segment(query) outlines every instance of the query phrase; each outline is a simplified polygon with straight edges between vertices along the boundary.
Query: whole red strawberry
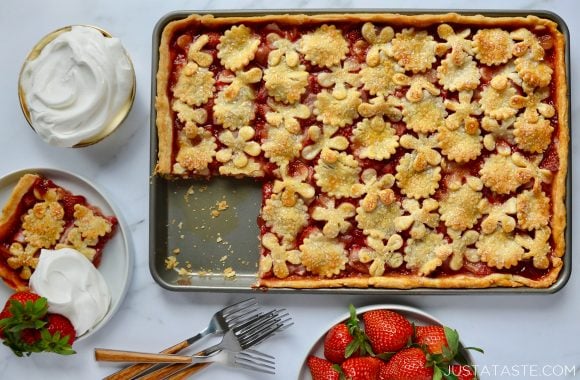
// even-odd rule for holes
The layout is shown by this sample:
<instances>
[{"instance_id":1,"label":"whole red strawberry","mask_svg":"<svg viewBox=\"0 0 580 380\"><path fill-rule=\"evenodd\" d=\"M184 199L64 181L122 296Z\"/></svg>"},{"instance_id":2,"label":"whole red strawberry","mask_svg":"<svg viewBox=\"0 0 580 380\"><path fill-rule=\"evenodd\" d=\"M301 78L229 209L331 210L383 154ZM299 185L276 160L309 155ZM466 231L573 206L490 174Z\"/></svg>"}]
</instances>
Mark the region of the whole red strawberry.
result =
<instances>
[{"instance_id":1,"label":"whole red strawberry","mask_svg":"<svg viewBox=\"0 0 580 380\"><path fill-rule=\"evenodd\" d=\"M341 366L344 374L347 379L354 380L375 380L379 379L379 369L381 365L381 360L373 357L367 356L369 357L356 357L347 359Z\"/></svg>"},{"instance_id":2,"label":"whole red strawberry","mask_svg":"<svg viewBox=\"0 0 580 380\"><path fill-rule=\"evenodd\" d=\"M475 374L471 367L464 365L454 364L449 367L449 373L454 375L456 376L458 380L471 380L475 379Z\"/></svg>"},{"instance_id":3,"label":"whole red strawberry","mask_svg":"<svg viewBox=\"0 0 580 380\"><path fill-rule=\"evenodd\" d=\"M421 349L412 347L404 349L394 354L387 363L387 365L380 367L379 380L432 380L434 371L433 367L428 367L425 353Z\"/></svg>"},{"instance_id":4,"label":"whole red strawberry","mask_svg":"<svg viewBox=\"0 0 580 380\"><path fill-rule=\"evenodd\" d=\"M443 347L448 347L448 344L443 326L417 326L415 330L415 342L420 345L425 345L429 353L434 354L441 354L443 351Z\"/></svg>"},{"instance_id":5,"label":"whole red strawberry","mask_svg":"<svg viewBox=\"0 0 580 380\"><path fill-rule=\"evenodd\" d=\"M307 364L310 370L311 374L313 380L339 380L340 375L338 371L333 368L333 363L324 359L314 356L310 356L307 360Z\"/></svg>"},{"instance_id":6,"label":"whole red strawberry","mask_svg":"<svg viewBox=\"0 0 580 380\"><path fill-rule=\"evenodd\" d=\"M387 352L395 352L406 346L411 340L413 332L413 327L409 321L402 315L389 310L381 309L369 311L363 314L363 319L365 327L365 331L370 341L374 353L378 355Z\"/></svg>"},{"instance_id":7,"label":"whole red strawberry","mask_svg":"<svg viewBox=\"0 0 580 380\"><path fill-rule=\"evenodd\" d=\"M24 305L28 302L34 302L41 298L38 294L27 291L20 291L22 292L17 292L11 295L6 302L4 307L3 312L6 311L8 317L12 316L9 310L11 305L11 301L15 301L20 303L20 304Z\"/></svg>"},{"instance_id":8,"label":"whole red strawberry","mask_svg":"<svg viewBox=\"0 0 580 380\"><path fill-rule=\"evenodd\" d=\"M69 319L59 314L50 314L50 312L47 316L47 321L46 328L53 337L57 336L62 339L67 337L68 341L68 345L72 345L76 338L76 333L74 327Z\"/></svg>"},{"instance_id":9,"label":"whole red strawberry","mask_svg":"<svg viewBox=\"0 0 580 380\"><path fill-rule=\"evenodd\" d=\"M324 345L324 355L326 359L333 363L340 364L345 360L345 352L347 347L353 340L353 338L349 331L348 326L344 323L339 323L331 328L325 336Z\"/></svg>"}]
</instances>

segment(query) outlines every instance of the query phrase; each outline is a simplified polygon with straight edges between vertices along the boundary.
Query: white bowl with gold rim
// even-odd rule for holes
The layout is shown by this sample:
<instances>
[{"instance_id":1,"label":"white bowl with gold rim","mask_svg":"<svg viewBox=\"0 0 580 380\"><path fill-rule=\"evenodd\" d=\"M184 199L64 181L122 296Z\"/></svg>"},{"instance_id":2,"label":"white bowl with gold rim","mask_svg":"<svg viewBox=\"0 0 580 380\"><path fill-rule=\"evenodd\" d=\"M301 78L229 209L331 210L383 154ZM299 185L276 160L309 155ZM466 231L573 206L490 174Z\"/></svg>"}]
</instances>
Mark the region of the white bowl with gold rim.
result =
<instances>
[{"instance_id":1,"label":"white bowl with gold rim","mask_svg":"<svg viewBox=\"0 0 580 380\"><path fill-rule=\"evenodd\" d=\"M134 101L136 86L135 72L130 58L120 41L101 28L87 25L69 25L56 30L46 35L32 48L21 68L18 85L18 91L21 108L28 123L43 140L52 145L64 147L83 147L97 143L115 131L127 117Z\"/></svg>"}]
</instances>

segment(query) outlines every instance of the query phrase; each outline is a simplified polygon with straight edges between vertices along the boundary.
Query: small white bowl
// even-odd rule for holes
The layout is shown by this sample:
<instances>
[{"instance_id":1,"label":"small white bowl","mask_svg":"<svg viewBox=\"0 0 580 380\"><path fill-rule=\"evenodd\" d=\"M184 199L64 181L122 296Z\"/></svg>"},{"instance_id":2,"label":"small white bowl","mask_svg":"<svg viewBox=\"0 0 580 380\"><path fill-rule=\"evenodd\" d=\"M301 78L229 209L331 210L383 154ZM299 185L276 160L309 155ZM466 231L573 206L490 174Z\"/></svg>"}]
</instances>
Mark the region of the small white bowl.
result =
<instances>
[{"instance_id":1,"label":"small white bowl","mask_svg":"<svg viewBox=\"0 0 580 380\"><path fill-rule=\"evenodd\" d=\"M18 93L20 105L25 118L30 127L37 133L30 112L26 99L26 95L22 85L23 75L24 70L27 63L36 59L40 54L45 46L62 34L71 30L75 26L91 28L95 29L108 39L114 37L105 30L95 26L89 25L69 25L50 32L38 41L31 50L27 56L21 68L18 81ZM128 115L134 102L136 90L136 78L133 64L128 53L123 49L129 65L133 83L130 95L126 101L112 118L108 124L103 126L100 132L92 137L84 140L71 147L77 148L95 144L113 133L121 125Z\"/></svg>"}]
</instances>

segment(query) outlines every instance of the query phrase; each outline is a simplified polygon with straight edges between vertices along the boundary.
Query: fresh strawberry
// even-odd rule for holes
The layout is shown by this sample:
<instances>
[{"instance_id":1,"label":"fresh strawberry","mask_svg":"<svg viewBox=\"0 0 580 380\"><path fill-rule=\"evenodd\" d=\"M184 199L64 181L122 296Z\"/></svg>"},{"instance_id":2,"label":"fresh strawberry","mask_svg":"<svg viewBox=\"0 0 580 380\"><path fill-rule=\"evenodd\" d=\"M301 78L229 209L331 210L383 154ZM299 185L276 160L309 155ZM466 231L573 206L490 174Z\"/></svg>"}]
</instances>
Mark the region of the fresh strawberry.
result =
<instances>
[{"instance_id":1,"label":"fresh strawberry","mask_svg":"<svg viewBox=\"0 0 580 380\"><path fill-rule=\"evenodd\" d=\"M76 334L74 327L69 319L59 314L50 314L50 312L47 316L47 323L46 328L53 337L57 336L60 338L68 337L68 344L71 345L75 342Z\"/></svg>"},{"instance_id":2,"label":"fresh strawberry","mask_svg":"<svg viewBox=\"0 0 580 380\"><path fill-rule=\"evenodd\" d=\"M59 315L53 314L48 314L48 304L47 299L30 292L17 292L9 298L4 309L0 314L0 323L1 337L4 341L4 345L8 346L18 356L29 355L36 352L53 352L66 355L74 353L71 346L75 338L75 331L69 320Z\"/></svg>"},{"instance_id":3,"label":"fresh strawberry","mask_svg":"<svg viewBox=\"0 0 580 380\"><path fill-rule=\"evenodd\" d=\"M443 354L443 347L448 347L448 344L443 326L436 326L432 325L430 326L417 326L415 329L415 343L420 345L424 345L427 349L429 353L434 354Z\"/></svg>"},{"instance_id":4,"label":"fresh strawberry","mask_svg":"<svg viewBox=\"0 0 580 380\"><path fill-rule=\"evenodd\" d=\"M348 326L344 323L339 323L331 328L325 336L324 345L324 355L326 359L333 363L340 364L346 359L345 354L346 348L353 340L353 338L349 331Z\"/></svg>"},{"instance_id":5,"label":"fresh strawberry","mask_svg":"<svg viewBox=\"0 0 580 380\"><path fill-rule=\"evenodd\" d=\"M433 380L434 368L427 366L427 359L425 354L421 349L414 347L404 349L394 354L387 363L386 365L380 368L379 379L382 380Z\"/></svg>"},{"instance_id":6,"label":"fresh strawberry","mask_svg":"<svg viewBox=\"0 0 580 380\"><path fill-rule=\"evenodd\" d=\"M379 369L381 364L381 360L374 357L366 356L368 357L356 357L347 359L341 366L344 374L347 379L354 380L375 380L379 379Z\"/></svg>"},{"instance_id":7,"label":"fresh strawberry","mask_svg":"<svg viewBox=\"0 0 580 380\"><path fill-rule=\"evenodd\" d=\"M475 379L475 374L473 370L470 366L464 365L454 364L449 367L448 373L454 375L455 375L458 380L471 380Z\"/></svg>"},{"instance_id":8,"label":"fresh strawberry","mask_svg":"<svg viewBox=\"0 0 580 380\"><path fill-rule=\"evenodd\" d=\"M324 347L324 354L327 359L336 364L341 364L346 359L350 357L355 357L360 355L373 354L370 344L367 337L362 329L356 310L353 305L349 305L350 317L345 323L341 323L336 325L330 329L325 338Z\"/></svg>"},{"instance_id":9,"label":"fresh strawberry","mask_svg":"<svg viewBox=\"0 0 580 380\"><path fill-rule=\"evenodd\" d=\"M321 358L314 356L310 356L307 360L307 364L310 370L311 374L313 380L339 380L340 376L339 372L333 367L333 363Z\"/></svg>"},{"instance_id":10,"label":"fresh strawberry","mask_svg":"<svg viewBox=\"0 0 580 380\"><path fill-rule=\"evenodd\" d=\"M407 345L411 340L413 332L413 327L409 321L402 315L389 310L382 309L369 311L363 314L363 318L366 334L370 341L373 350L375 354L380 354L388 352L394 352L398 351Z\"/></svg>"}]
</instances>

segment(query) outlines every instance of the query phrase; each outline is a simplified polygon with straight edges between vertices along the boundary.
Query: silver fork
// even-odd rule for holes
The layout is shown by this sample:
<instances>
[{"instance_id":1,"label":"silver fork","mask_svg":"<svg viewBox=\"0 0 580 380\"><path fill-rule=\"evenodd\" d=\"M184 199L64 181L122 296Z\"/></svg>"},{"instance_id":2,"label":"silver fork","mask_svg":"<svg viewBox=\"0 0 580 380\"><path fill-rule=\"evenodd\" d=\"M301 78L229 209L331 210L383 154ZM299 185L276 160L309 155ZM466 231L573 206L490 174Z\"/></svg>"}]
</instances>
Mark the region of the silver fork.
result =
<instances>
[{"instance_id":1,"label":"silver fork","mask_svg":"<svg viewBox=\"0 0 580 380\"><path fill-rule=\"evenodd\" d=\"M197 355L190 356L144 353L140 352L103 349L95 349L95 357L97 361L111 361L161 363L181 363L167 366L144 375L141 379L161 379L178 371L183 370L191 365L193 358L209 357L223 350L236 353L246 350L270 337L274 334L287 328L292 325L291 319L285 309L280 309L256 315L230 329L219 343L206 349ZM266 360L274 358L253 349L252 353L256 356L263 356Z\"/></svg>"},{"instance_id":2,"label":"silver fork","mask_svg":"<svg viewBox=\"0 0 580 380\"><path fill-rule=\"evenodd\" d=\"M243 322L256 315L259 307L255 298L249 298L226 307L213 315L207 327L195 335L185 340L165 349L160 353L169 354L174 354L188 347L205 336L212 334L224 334L234 326ZM155 364L140 363L132 365L106 377L105 380L121 380L130 379L152 368Z\"/></svg>"}]
</instances>

